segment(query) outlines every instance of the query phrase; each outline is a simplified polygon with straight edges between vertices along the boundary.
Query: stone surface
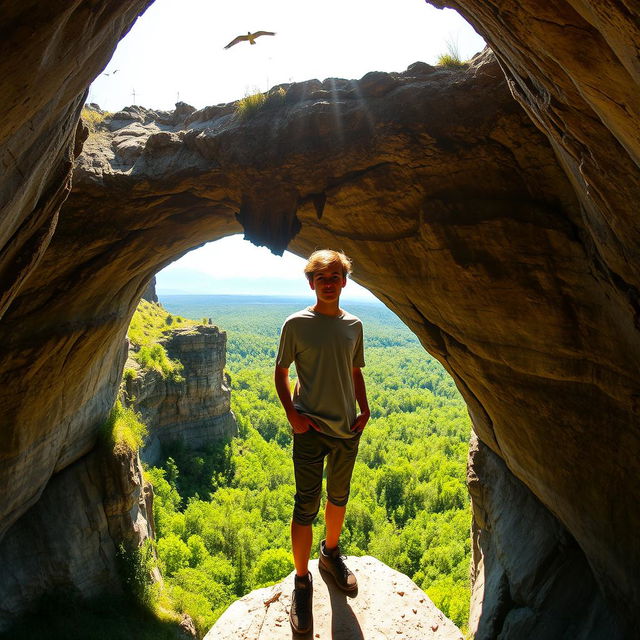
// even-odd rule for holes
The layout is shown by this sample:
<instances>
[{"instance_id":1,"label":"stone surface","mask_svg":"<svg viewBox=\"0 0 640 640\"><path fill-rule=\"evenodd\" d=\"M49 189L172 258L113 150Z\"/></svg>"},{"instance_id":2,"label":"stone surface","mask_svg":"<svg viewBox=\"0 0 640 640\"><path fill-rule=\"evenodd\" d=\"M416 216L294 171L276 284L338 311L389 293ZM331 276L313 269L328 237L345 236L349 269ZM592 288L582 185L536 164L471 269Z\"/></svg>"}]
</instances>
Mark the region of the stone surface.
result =
<instances>
[{"instance_id":1,"label":"stone surface","mask_svg":"<svg viewBox=\"0 0 640 640\"><path fill-rule=\"evenodd\" d=\"M146 288L141 297L143 299L154 303L158 303L158 297L156 291L156 280L155 275L149 282Z\"/></svg>"},{"instance_id":2,"label":"stone surface","mask_svg":"<svg viewBox=\"0 0 640 640\"><path fill-rule=\"evenodd\" d=\"M0 183L0 318L46 249L57 225L59 209L69 190L76 140L78 119L88 86L108 62L119 40L152 0L136 0L126 3L92 2L54 0L44 3L33 0L3 0L0 4L3 26L3 36L0 43L0 75L3 90L0 95L3 116L0 120L0 158L2 162L2 179Z\"/></svg>"},{"instance_id":3,"label":"stone surface","mask_svg":"<svg viewBox=\"0 0 640 640\"><path fill-rule=\"evenodd\" d=\"M453 376L468 403L477 434L560 523L583 551L608 606L634 629L640 604L637 477L640 470L639 305L638 152L638 10L626 0L461 0L445 4L457 7L492 45L501 66L474 62L467 71L448 72L417 64L407 75L369 76L362 83L333 79L291 85L283 104L245 122L233 118L233 105L210 107L176 119L158 112L155 134L144 112L130 108L121 125L141 124L148 132L117 159L108 130L88 140L72 197L57 223L58 209L69 187L70 162L85 134L75 126L85 88L105 64L118 39L148 2L116 3L38 2L3 2L0 149L4 169L0 181L0 342L0 537L37 501L50 477L86 454L94 445L96 432L116 394L126 324L147 282L157 270L193 246L245 229L248 238L303 254L321 244L342 247L355 258L356 278L397 311ZM483 545L494 530L486 526ZM526 110L517 109L509 90Z\"/></svg>"},{"instance_id":4,"label":"stone surface","mask_svg":"<svg viewBox=\"0 0 640 640\"><path fill-rule=\"evenodd\" d=\"M474 436L471 441L468 481L474 516L472 531L472 587L473 593L469 626L476 640L491 640L498 637L535 639L560 638L570 637L574 640L608 640L626 636L602 598L584 554L563 526L552 516L526 487L509 472L502 460Z\"/></svg>"},{"instance_id":5,"label":"stone surface","mask_svg":"<svg viewBox=\"0 0 640 640\"><path fill-rule=\"evenodd\" d=\"M405 575L397 572L370 556L358 557L349 556L346 562L358 579L357 595L346 595L336 588L331 577L325 577L318 569L316 559L309 564L314 580L313 606L314 628L309 634L295 636L299 638L316 638L338 640L387 640L391 638L401 640L463 640L460 630L438 610L425 593ZM204 640L291 640L292 633L288 618L293 584L293 573L279 584L254 591L232 604L218 620L206 636Z\"/></svg>"},{"instance_id":6,"label":"stone surface","mask_svg":"<svg viewBox=\"0 0 640 640\"><path fill-rule=\"evenodd\" d=\"M151 535L152 490L144 481L138 456L125 452L115 455L103 450L96 450L66 468L52 478L39 501L27 512L5 537L0 552L0 594L0 630L41 596L52 593L95 598L105 592L120 593L122 588L119 576L115 570L118 545L122 543L137 547Z\"/></svg>"},{"instance_id":7,"label":"stone surface","mask_svg":"<svg viewBox=\"0 0 640 640\"><path fill-rule=\"evenodd\" d=\"M224 371L226 359L226 333L215 326L200 325L193 328L182 328L171 331L166 339L161 341L171 359L181 362L184 368L179 381L163 377L154 370L138 370L136 377L125 379L125 392L130 404L141 416L143 421L149 428L149 434L141 456L144 461L154 465L161 453L158 444L181 441L190 449L201 449L217 441L235 436L237 432L237 426L230 408L230 384L228 376ZM137 364L130 359L127 366L132 365L137 368Z\"/></svg>"},{"instance_id":8,"label":"stone surface","mask_svg":"<svg viewBox=\"0 0 640 640\"><path fill-rule=\"evenodd\" d=\"M629 534L635 525L635 492L617 493L614 500L619 525L612 525L609 483L632 487L634 460L633 398L638 386L633 376L640 351L634 317L623 294L609 277L594 271L593 255L580 231L581 205L548 143L513 100L497 64L487 52L462 71L435 71L416 65L403 74L391 74L393 87L374 92L367 77L365 101L357 81L314 81L288 86L284 102L243 121L226 109L191 113L187 130L154 121L154 112L140 108L136 131L106 127L90 137L77 165L74 188L50 250L8 319L26 318L40 290L49 291L82 264L96 287L77 294L60 290L54 302L56 323L89 311L96 320L89 333L108 343L109 333L126 324L139 290L155 270L190 247L237 230L241 220L248 238L304 254L318 246L340 246L355 259L355 279L367 286L400 315L453 376L469 406L478 436L508 462L508 466L557 517L584 550L591 544L590 566L608 565L596 579L600 588L620 571L626 572L638 549ZM114 156L110 140L125 136L146 140L142 153L131 167ZM612 465L600 452L600 428L615 424L612 454L626 458L626 465ZM588 487L589 513L575 498ZM118 297L92 297L99 288L118 292ZM635 582L627 581L626 597L634 599ZM152 143L159 131L168 134L162 144ZM594 473L601 479L597 486L590 482Z\"/></svg>"}]
</instances>

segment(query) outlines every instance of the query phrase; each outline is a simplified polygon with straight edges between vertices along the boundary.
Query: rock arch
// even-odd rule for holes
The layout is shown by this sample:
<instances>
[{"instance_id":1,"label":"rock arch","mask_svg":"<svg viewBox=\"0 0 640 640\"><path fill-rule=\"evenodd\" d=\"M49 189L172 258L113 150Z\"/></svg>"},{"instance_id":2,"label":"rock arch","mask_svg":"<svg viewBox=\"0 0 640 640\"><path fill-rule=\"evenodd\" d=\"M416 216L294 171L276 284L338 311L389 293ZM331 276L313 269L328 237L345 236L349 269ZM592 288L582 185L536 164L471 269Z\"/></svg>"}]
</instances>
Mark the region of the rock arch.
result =
<instances>
[{"instance_id":1,"label":"rock arch","mask_svg":"<svg viewBox=\"0 0 640 640\"><path fill-rule=\"evenodd\" d=\"M633 208L640 192L637 162L637 17L620 2L525 2L452 2L494 47L500 67L486 54L461 73L437 71L419 63L403 74L369 74L360 81L316 81L288 87L285 97L248 121L234 119L225 107L155 115L140 111L137 120L160 123L155 133L90 136L76 171L73 192L62 209L83 88L105 62L116 42L110 23L120 35L147 3L130 3L127 10L70 7L66 14L53 3L31 23L49 47L36 47L24 66L54 70L41 95L20 111L18 95L36 96L37 83L30 75L24 88L7 80L7 117L0 138L7 173L3 183L1 364L1 531L20 526L20 517L39 499L49 477L90 452L97 428L114 397L127 321L149 277L164 264L196 245L243 229L253 241L303 254L318 245L340 245L355 258L357 278L399 314L454 377L469 406L482 445L474 455L513 499L511 509L480 480L472 476L479 547L484 553L486 590L481 634L516 636L551 617L560 590L582 634L606 633L598 625L632 623L639 603L637 530L638 414L638 228ZM516 567L517 546L501 523L510 517L546 541L528 573ZM74 51L91 62L86 69L71 75L50 24L66 24ZM14 6L11 22L18 42L23 16ZM588 597L594 605L591 619L579 610ZM10 67L2 78L16 78Z\"/></svg>"}]
</instances>

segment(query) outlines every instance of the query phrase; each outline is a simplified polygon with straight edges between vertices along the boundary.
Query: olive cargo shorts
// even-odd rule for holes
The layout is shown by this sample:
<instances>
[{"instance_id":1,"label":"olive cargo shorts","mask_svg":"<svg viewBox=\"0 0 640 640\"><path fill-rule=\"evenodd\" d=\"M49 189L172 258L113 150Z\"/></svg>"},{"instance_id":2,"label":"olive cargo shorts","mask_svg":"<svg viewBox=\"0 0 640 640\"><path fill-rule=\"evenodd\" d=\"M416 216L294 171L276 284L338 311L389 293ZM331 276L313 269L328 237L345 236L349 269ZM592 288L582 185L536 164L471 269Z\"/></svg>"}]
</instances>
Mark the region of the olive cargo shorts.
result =
<instances>
[{"instance_id":1,"label":"olive cargo shorts","mask_svg":"<svg viewBox=\"0 0 640 640\"><path fill-rule=\"evenodd\" d=\"M300 434L293 433L293 457L296 488L293 522L303 525L311 525L319 510L324 461L327 457L327 496L329 501L336 506L344 506L348 503L351 477L357 454L361 434L346 439L330 437L311 428L307 432Z\"/></svg>"}]
</instances>

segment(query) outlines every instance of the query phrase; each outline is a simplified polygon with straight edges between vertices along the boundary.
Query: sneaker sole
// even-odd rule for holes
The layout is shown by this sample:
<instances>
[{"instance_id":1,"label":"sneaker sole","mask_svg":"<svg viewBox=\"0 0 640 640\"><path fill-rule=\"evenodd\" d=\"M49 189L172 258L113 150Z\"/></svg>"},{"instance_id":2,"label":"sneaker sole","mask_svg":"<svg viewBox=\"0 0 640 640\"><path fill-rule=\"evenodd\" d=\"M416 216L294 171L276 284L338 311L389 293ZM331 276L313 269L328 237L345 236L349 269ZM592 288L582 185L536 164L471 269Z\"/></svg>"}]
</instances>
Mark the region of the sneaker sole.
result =
<instances>
[{"instance_id":1,"label":"sneaker sole","mask_svg":"<svg viewBox=\"0 0 640 640\"><path fill-rule=\"evenodd\" d=\"M298 635L305 635L310 633L313 629L313 625L306 629L300 629L295 627L291 622L290 620L290 625L293 633L297 634Z\"/></svg>"},{"instance_id":2,"label":"sneaker sole","mask_svg":"<svg viewBox=\"0 0 640 640\"><path fill-rule=\"evenodd\" d=\"M296 627L290 617L289 616L289 620L292 631L297 634L306 634L310 633L313 629L313 619L311 620L310 625L308 628L303 629Z\"/></svg>"},{"instance_id":3,"label":"sneaker sole","mask_svg":"<svg viewBox=\"0 0 640 640\"><path fill-rule=\"evenodd\" d=\"M332 578L334 583L338 589L345 593L351 593L355 592L358 588L357 582L353 587L345 587L341 586L331 571L327 569L319 562L318 567L322 572L326 574Z\"/></svg>"}]
</instances>

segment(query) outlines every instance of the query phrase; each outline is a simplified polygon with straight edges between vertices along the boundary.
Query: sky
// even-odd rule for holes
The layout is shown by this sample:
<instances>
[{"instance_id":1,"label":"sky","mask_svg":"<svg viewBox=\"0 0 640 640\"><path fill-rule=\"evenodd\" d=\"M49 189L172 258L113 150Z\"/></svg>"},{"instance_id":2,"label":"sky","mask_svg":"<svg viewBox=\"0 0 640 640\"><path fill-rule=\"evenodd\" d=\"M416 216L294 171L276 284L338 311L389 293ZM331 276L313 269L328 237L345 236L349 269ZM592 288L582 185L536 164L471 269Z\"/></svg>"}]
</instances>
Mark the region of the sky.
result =
<instances>
[{"instance_id":1,"label":"sky","mask_svg":"<svg viewBox=\"0 0 640 640\"><path fill-rule=\"evenodd\" d=\"M465 60L484 48L484 40L454 11L436 9L422 0L262 0L156 0L120 43L111 61L90 87L88 100L111 112L135 103L153 109L171 110L179 100L198 108L228 102L282 83L334 77L358 79L370 71L403 71L416 60L432 64L453 45ZM199 293L232 293L229 288L249 288L236 293L267 293L293 295L290 288L299 280L304 261L286 252L282 259L235 236L198 248L158 273L158 289ZM228 49L223 48L237 35L259 30L272 31L277 35L260 37L253 46L244 41ZM373 297L353 282L344 294L360 298ZM228 273L228 264L234 264L234 273Z\"/></svg>"}]
</instances>

